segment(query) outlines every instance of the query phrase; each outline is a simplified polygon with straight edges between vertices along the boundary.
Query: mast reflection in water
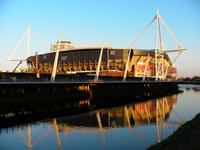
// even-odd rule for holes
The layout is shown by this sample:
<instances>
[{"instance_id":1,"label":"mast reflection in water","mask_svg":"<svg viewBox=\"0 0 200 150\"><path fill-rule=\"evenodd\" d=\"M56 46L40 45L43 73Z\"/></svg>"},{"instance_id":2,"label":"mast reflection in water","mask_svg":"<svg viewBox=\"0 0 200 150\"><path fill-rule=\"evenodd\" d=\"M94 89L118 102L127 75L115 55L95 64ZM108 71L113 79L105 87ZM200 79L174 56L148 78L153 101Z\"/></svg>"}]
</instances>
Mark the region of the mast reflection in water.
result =
<instances>
[{"instance_id":1,"label":"mast reflection in water","mask_svg":"<svg viewBox=\"0 0 200 150\"><path fill-rule=\"evenodd\" d=\"M1 125L0 142L0 149L73 149L144 149L155 143L159 142L174 132L179 126L185 122L183 115L177 112L179 105L182 105L184 101L184 97L191 96L193 103L198 97L200 92L189 91L184 89L183 93L176 95L176 94L164 97L136 103L113 108L96 109L82 114L75 114L48 119L43 119L39 116L33 119L26 123L15 120L15 124L9 121L8 117L0 120L4 121L4 125ZM83 99L80 103L92 108L91 102ZM195 109L193 114L197 113ZM199 101L196 105L200 105Z\"/></svg>"}]
</instances>

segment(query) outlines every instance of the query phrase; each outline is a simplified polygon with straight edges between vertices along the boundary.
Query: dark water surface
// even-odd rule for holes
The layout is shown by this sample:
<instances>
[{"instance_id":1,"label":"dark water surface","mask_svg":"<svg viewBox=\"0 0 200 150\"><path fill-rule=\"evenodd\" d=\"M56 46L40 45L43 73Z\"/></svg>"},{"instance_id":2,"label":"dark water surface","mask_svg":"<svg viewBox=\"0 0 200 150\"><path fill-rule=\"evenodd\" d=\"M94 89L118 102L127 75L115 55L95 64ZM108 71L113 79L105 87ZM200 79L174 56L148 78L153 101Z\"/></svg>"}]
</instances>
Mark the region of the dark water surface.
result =
<instances>
[{"instance_id":1,"label":"dark water surface","mask_svg":"<svg viewBox=\"0 0 200 150\"><path fill-rule=\"evenodd\" d=\"M38 150L53 149L95 149L99 150L104 149L145 149L151 145L164 139L170 135L183 123L193 118L196 114L200 112L200 85L182 85L178 88L184 91L182 93L171 95L164 97L155 99L151 99L147 101L134 103L113 108L98 109L82 114L65 116L49 119L37 121L33 123L26 123L18 126L0 127L0 150L13 150L17 149L21 150L28 149ZM4 122L0 122L1 125Z\"/></svg>"}]
</instances>

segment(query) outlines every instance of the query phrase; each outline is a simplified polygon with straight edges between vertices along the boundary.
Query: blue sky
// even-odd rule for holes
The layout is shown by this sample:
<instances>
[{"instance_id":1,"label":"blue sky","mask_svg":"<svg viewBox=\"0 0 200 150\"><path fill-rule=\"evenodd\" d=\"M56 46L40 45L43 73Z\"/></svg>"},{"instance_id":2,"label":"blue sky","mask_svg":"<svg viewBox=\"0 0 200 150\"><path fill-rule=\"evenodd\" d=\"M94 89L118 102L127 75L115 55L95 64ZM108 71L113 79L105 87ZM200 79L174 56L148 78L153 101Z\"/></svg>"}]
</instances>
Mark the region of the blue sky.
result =
<instances>
[{"instance_id":1,"label":"blue sky","mask_svg":"<svg viewBox=\"0 0 200 150\"><path fill-rule=\"evenodd\" d=\"M59 32L62 30L65 34L65 38L76 44L99 43L103 42L114 46L127 47L137 35L147 24L154 16L157 9L158 8L162 17L164 18L170 28L184 47L188 48L179 58L174 65L177 67L178 73L181 76L187 76L200 75L200 37L200 1L198 0L147 0L42 0L0 0L0 53L0 68L8 68L8 65L5 60L10 54L18 41L22 36L29 23L31 26L33 31L39 34L43 37L50 43L54 43L58 38ZM152 48L154 36L152 30L156 27L149 28L149 30L134 48ZM48 51L48 47L34 37L33 36L32 41L32 53L39 51L40 53ZM15 56L15 60L20 55L25 55L24 45L21 45L19 52ZM166 33L166 40L172 48L173 45Z\"/></svg>"}]
</instances>

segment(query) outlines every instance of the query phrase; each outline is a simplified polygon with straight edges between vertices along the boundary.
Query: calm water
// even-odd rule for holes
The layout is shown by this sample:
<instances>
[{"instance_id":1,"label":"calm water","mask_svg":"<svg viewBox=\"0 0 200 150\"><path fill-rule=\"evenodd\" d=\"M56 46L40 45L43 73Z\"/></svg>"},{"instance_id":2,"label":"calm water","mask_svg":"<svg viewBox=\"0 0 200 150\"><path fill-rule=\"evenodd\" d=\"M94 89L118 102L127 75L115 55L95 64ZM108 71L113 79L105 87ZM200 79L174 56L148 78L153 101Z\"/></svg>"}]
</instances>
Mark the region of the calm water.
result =
<instances>
[{"instance_id":1,"label":"calm water","mask_svg":"<svg viewBox=\"0 0 200 150\"><path fill-rule=\"evenodd\" d=\"M193 118L196 114L200 112L200 86L188 85L183 85L179 88L184 91L181 93L161 98L149 100L144 102L113 108L96 110L91 112L78 115L64 117L41 121L33 124L28 124L16 127L2 128L0 131L0 150L18 149L22 150L27 149L39 150L50 149L104 149L145 149L151 145L164 139L170 135L183 123Z\"/></svg>"}]
</instances>

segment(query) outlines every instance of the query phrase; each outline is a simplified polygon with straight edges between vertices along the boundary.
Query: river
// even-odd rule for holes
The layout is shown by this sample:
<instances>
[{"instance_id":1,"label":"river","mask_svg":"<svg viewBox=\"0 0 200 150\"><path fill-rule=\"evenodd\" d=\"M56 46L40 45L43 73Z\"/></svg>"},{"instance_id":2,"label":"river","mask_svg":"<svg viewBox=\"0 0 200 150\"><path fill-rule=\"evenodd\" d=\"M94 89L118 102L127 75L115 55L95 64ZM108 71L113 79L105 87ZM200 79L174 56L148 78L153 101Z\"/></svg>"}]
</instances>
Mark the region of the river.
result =
<instances>
[{"instance_id":1,"label":"river","mask_svg":"<svg viewBox=\"0 0 200 150\"><path fill-rule=\"evenodd\" d=\"M200 112L200 85L179 85L180 93L154 99L149 99L149 100L111 108L97 109L81 114L63 116L49 119L37 120L34 122L27 123L27 122L12 126L4 126L0 128L0 150L12 150L18 149L22 150L29 149L37 150L52 149L94 149L98 150L105 149L139 149L143 150L154 144L163 140L173 133L179 126L192 119L196 114Z\"/></svg>"}]
</instances>

